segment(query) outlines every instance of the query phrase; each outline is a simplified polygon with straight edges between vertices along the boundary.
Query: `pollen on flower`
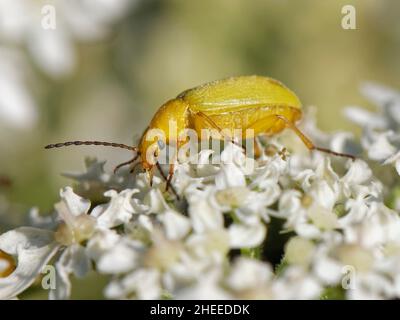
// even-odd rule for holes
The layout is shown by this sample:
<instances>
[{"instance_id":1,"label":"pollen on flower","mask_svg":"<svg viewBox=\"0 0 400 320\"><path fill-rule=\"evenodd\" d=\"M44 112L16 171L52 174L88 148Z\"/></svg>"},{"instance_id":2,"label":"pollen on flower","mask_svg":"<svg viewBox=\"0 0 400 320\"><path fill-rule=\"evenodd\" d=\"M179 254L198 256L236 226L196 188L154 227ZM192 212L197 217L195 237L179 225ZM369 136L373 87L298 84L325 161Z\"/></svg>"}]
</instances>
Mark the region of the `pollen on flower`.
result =
<instances>
[{"instance_id":1,"label":"pollen on flower","mask_svg":"<svg viewBox=\"0 0 400 320\"><path fill-rule=\"evenodd\" d=\"M157 269L162 270L168 270L173 264L177 262L179 258L182 251L181 245L177 242L165 240L165 241L153 245L146 253L144 257L144 265L148 267Z\"/></svg>"},{"instance_id":2,"label":"pollen on flower","mask_svg":"<svg viewBox=\"0 0 400 320\"><path fill-rule=\"evenodd\" d=\"M315 249L315 246L312 241L299 237L292 237L288 242L285 249L285 257L288 263L292 264L296 264L306 266L310 263Z\"/></svg>"},{"instance_id":3,"label":"pollen on flower","mask_svg":"<svg viewBox=\"0 0 400 320\"><path fill-rule=\"evenodd\" d=\"M361 272L366 272L370 271L372 267L374 262L374 258L371 252L367 249L362 247L355 244L347 244L341 246L337 248L337 252L336 253L339 259L343 264L348 265L354 267L356 271Z\"/></svg>"},{"instance_id":4,"label":"pollen on flower","mask_svg":"<svg viewBox=\"0 0 400 320\"><path fill-rule=\"evenodd\" d=\"M83 214L79 216L78 216L74 222L74 233L76 241L76 242L80 243L87 240L93 235L95 228L95 223L96 223L94 218L88 215L84 214Z\"/></svg>"},{"instance_id":5,"label":"pollen on flower","mask_svg":"<svg viewBox=\"0 0 400 320\"><path fill-rule=\"evenodd\" d=\"M391 256L395 256L400 255L400 244L394 242L390 242L386 244L383 249L384 254L389 257Z\"/></svg>"},{"instance_id":6,"label":"pollen on flower","mask_svg":"<svg viewBox=\"0 0 400 320\"><path fill-rule=\"evenodd\" d=\"M91 217L83 213L74 220L72 225L65 222L61 222L58 227L56 231L54 236L56 241L63 245L68 246L74 243L80 243L89 239L93 235L95 228L95 220Z\"/></svg>"},{"instance_id":7,"label":"pollen on flower","mask_svg":"<svg viewBox=\"0 0 400 320\"><path fill-rule=\"evenodd\" d=\"M226 205L232 207L238 207L244 203L250 193L250 189L249 191L246 187L231 187L226 189L217 191L215 196L220 205Z\"/></svg>"},{"instance_id":8,"label":"pollen on flower","mask_svg":"<svg viewBox=\"0 0 400 320\"><path fill-rule=\"evenodd\" d=\"M61 222L58 227L55 233L54 237L57 242L63 245L68 246L74 243L74 235L73 231L65 222Z\"/></svg>"},{"instance_id":9,"label":"pollen on flower","mask_svg":"<svg viewBox=\"0 0 400 320\"><path fill-rule=\"evenodd\" d=\"M217 254L224 255L228 253L230 248L229 243L229 237L228 233L224 230L213 230L206 233L203 238L197 239L192 239L188 246L192 246L194 251L201 255L208 255Z\"/></svg>"},{"instance_id":10,"label":"pollen on flower","mask_svg":"<svg viewBox=\"0 0 400 320\"><path fill-rule=\"evenodd\" d=\"M319 205L314 205L312 206L311 206L308 212L308 216L311 220L315 226L323 230L331 230L337 227L338 225L338 219L335 213Z\"/></svg>"},{"instance_id":11,"label":"pollen on flower","mask_svg":"<svg viewBox=\"0 0 400 320\"><path fill-rule=\"evenodd\" d=\"M301 199L302 206L306 208L308 208L312 205L313 201L313 199L310 195L306 194L304 194Z\"/></svg>"}]
</instances>

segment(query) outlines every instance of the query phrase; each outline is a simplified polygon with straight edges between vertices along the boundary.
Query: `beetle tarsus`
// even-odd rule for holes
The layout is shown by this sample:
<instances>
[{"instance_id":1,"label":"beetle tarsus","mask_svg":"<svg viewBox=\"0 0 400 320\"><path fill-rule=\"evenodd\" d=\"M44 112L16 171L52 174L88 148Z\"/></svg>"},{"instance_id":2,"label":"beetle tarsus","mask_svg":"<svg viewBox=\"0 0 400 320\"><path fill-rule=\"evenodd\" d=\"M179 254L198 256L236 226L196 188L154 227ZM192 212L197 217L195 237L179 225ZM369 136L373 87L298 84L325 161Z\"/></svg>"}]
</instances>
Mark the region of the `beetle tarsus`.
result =
<instances>
[{"instance_id":1,"label":"beetle tarsus","mask_svg":"<svg viewBox=\"0 0 400 320\"><path fill-rule=\"evenodd\" d=\"M172 192L176 197L179 202L180 198L175 189L171 184L172 176L170 180L169 177L169 176L167 177L164 173L158 161L156 164L158 170L163 178L166 182L166 186L165 191L171 190Z\"/></svg>"},{"instance_id":2,"label":"beetle tarsus","mask_svg":"<svg viewBox=\"0 0 400 320\"><path fill-rule=\"evenodd\" d=\"M319 151L330 154L341 157L346 157L352 159L352 161L355 161L356 159L357 158L353 155L342 153L336 152L326 148L319 147L315 147L312 149Z\"/></svg>"}]
</instances>

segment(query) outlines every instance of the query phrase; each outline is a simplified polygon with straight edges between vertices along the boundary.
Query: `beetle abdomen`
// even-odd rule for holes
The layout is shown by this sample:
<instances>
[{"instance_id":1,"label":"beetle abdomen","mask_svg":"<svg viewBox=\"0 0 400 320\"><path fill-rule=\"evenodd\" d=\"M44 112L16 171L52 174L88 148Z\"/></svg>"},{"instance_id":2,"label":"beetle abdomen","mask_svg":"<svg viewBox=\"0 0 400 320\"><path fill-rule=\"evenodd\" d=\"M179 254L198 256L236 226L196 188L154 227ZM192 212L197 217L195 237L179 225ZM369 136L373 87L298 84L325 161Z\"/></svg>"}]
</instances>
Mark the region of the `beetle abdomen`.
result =
<instances>
[{"instance_id":1,"label":"beetle abdomen","mask_svg":"<svg viewBox=\"0 0 400 320\"><path fill-rule=\"evenodd\" d=\"M281 132L284 128L284 123L273 116L278 115L285 117L289 121L294 123L301 118L301 110L284 106L272 106L266 107L264 106L255 108L232 112L227 112L219 114L208 115L209 119L219 128L225 131L226 135L233 136L234 130L241 131L242 137L264 134L271 134ZM200 117L196 116L195 111L192 116L191 124L200 137L202 129L217 129L212 125ZM246 133L246 129L250 129L251 130ZM253 125L258 122L257 126ZM259 126L261 122L263 126Z\"/></svg>"}]
</instances>

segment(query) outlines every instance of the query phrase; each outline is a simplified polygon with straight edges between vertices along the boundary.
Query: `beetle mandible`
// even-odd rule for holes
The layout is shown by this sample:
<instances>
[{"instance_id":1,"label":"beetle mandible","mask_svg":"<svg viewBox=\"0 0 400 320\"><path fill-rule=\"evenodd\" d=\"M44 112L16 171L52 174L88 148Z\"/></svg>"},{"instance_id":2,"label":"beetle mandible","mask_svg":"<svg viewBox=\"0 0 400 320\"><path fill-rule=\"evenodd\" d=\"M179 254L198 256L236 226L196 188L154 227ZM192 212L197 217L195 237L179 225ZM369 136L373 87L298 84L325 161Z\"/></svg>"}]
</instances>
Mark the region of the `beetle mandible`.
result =
<instances>
[{"instance_id":1,"label":"beetle mandible","mask_svg":"<svg viewBox=\"0 0 400 320\"><path fill-rule=\"evenodd\" d=\"M286 128L292 129L309 150L317 150L331 154L356 159L353 155L335 152L331 150L317 146L297 128L296 123L302 116L302 108L300 100L293 92L280 82L268 77L252 75L232 77L207 83L185 91L162 105L152 118L148 127L143 134L137 147L129 146L124 144L96 141L73 141L47 145L46 149L75 145L100 145L127 149L137 153L134 158L117 166L114 171L125 165L133 164L138 160L137 164L141 164L143 169L148 173L151 185L154 167L158 168L161 174L167 182L166 189L170 187L174 171L174 162L170 163L168 176L164 175L157 160L160 151L157 142L157 137L149 139L148 135L152 129L158 129L164 131L167 145L174 140L177 144L178 149L185 143L186 139L180 140L180 133L187 129L194 129L200 138L202 129L215 130L225 133L221 138L227 138L226 133L241 130L243 138L253 138L246 135L250 128L254 138L259 135L274 135ZM171 121L175 122L177 136L171 136L169 128ZM148 155L149 148L152 148L151 153L154 157L150 162Z\"/></svg>"}]
</instances>

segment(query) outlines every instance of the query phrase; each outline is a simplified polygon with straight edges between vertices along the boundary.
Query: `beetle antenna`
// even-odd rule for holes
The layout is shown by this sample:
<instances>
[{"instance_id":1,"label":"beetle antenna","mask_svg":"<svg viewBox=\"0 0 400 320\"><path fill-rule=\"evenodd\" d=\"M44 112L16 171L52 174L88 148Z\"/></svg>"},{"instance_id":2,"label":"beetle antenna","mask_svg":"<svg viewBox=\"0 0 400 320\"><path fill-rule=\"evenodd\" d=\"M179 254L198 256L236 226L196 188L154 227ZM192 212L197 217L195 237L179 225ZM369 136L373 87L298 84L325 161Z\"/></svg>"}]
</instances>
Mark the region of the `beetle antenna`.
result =
<instances>
[{"instance_id":1,"label":"beetle antenna","mask_svg":"<svg viewBox=\"0 0 400 320\"><path fill-rule=\"evenodd\" d=\"M118 165L114 168L113 173L116 174L119 169L125 166L133 163L139 158L140 154L138 152L137 155L132 159L128 161L122 163ZM140 163L139 161L138 163Z\"/></svg>"},{"instance_id":2,"label":"beetle antenna","mask_svg":"<svg viewBox=\"0 0 400 320\"><path fill-rule=\"evenodd\" d=\"M99 141L70 141L66 142L46 145L44 149L61 148L61 147L74 146L89 145L104 146L118 148L126 149L132 151L138 151L138 148L133 146L129 146L124 144L105 142Z\"/></svg>"}]
</instances>

